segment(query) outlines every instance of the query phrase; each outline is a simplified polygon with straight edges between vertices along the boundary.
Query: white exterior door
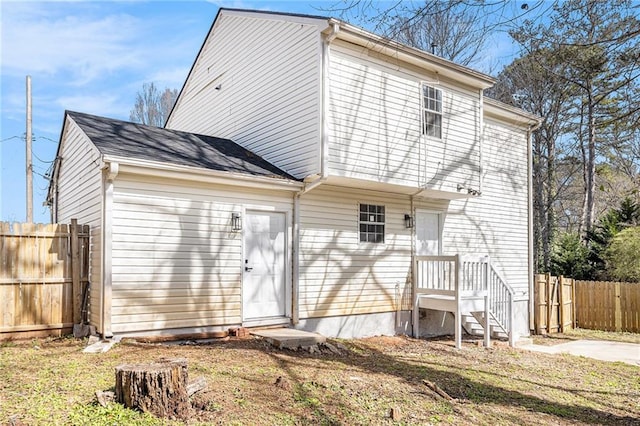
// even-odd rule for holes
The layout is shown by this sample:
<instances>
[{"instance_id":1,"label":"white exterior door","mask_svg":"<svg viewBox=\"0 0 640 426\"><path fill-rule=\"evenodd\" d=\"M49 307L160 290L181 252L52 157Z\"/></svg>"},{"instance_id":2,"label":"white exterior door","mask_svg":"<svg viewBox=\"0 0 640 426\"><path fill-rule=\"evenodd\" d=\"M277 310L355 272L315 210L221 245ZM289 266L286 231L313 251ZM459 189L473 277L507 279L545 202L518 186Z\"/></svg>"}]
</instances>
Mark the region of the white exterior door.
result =
<instances>
[{"instance_id":1,"label":"white exterior door","mask_svg":"<svg viewBox=\"0 0 640 426\"><path fill-rule=\"evenodd\" d=\"M416 215L415 223L416 227L416 255L421 256L433 255L432 256L441 254L442 248L440 230L440 221L441 215L437 213L422 211L417 210Z\"/></svg>"},{"instance_id":2,"label":"white exterior door","mask_svg":"<svg viewBox=\"0 0 640 426\"><path fill-rule=\"evenodd\" d=\"M286 222L284 213L268 212L247 212L245 216L243 280L243 320L253 320L285 316L286 284Z\"/></svg>"}]
</instances>

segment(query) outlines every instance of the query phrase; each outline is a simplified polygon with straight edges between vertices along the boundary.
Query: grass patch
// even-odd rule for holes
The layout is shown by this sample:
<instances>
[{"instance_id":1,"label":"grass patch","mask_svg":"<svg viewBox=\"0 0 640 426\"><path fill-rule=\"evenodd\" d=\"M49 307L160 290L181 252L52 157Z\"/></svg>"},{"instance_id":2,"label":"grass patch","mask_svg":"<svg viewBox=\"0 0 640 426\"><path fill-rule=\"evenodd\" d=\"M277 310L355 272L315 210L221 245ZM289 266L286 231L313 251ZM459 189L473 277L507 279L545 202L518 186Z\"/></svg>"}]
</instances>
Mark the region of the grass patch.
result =
<instances>
[{"instance_id":1,"label":"grass patch","mask_svg":"<svg viewBox=\"0 0 640 426\"><path fill-rule=\"evenodd\" d=\"M640 344L640 334L624 332L616 332L584 329L577 328L579 329L569 330L564 333L558 333L543 335L533 336L534 343L542 345L554 345L577 340L603 340L615 342L631 343Z\"/></svg>"},{"instance_id":2,"label":"grass patch","mask_svg":"<svg viewBox=\"0 0 640 426\"><path fill-rule=\"evenodd\" d=\"M546 424L640 424L640 377L637 367L620 363L610 363L565 355L551 355L524 351L500 345L485 349L474 344L465 344L457 351L448 340L429 341L398 337L379 337L341 342L349 349L340 355L275 350L260 339L229 340L198 345L119 344L105 354L83 354L84 342L71 339L56 339L0 345L0 424L111 425L179 425L112 404L104 408L95 402L95 391L111 389L115 382L114 368L119 364L152 362L162 357L183 357L188 360L190 377L205 376L210 388L193 396L194 409L189 424L288 425L447 424L511 425ZM453 403L437 397L424 385L423 379L434 383L453 398ZM391 410L400 416L395 421L390 417Z\"/></svg>"}]
</instances>

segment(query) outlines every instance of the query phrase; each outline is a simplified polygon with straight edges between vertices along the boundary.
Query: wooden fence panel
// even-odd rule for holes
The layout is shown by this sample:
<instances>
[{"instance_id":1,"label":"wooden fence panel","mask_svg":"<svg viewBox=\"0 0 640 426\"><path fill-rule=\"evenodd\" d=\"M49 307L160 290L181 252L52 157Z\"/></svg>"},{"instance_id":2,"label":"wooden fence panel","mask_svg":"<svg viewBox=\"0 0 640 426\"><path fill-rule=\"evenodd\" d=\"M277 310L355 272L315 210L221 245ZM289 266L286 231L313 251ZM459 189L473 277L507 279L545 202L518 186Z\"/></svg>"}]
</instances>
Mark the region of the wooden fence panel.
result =
<instances>
[{"instance_id":1,"label":"wooden fence panel","mask_svg":"<svg viewBox=\"0 0 640 426\"><path fill-rule=\"evenodd\" d=\"M78 323L81 318L74 318L74 309L79 312L80 291L88 284L88 273L80 274L78 286L74 293L72 272L74 258L71 248L73 244L81 254L74 257L79 271L87 271L89 243L89 227L76 224L74 219L73 225L55 224L25 224L0 222L0 340L15 337L28 337L34 335L61 334L71 330L74 323ZM72 244L72 234L78 239Z\"/></svg>"},{"instance_id":2,"label":"wooden fence panel","mask_svg":"<svg viewBox=\"0 0 640 426\"><path fill-rule=\"evenodd\" d=\"M603 282L599 281L576 281L576 301L577 325L582 328L602 330L640 333L640 283Z\"/></svg>"},{"instance_id":3,"label":"wooden fence panel","mask_svg":"<svg viewBox=\"0 0 640 426\"><path fill-rule=\"evenodd\" d=\"M575 298L574 289L574 280L570 278L552 276L548 274L539 274L535 276L534 289L534 298L535 302L534 319L534 334L541 334L562 332L575 327L575 315L574 302Z\"/></svg>"},{"instance_id":4,"label":"wooden fence panel","mask_svg":"<svg viewBox=\"0 0 640 426\"><path fill-rule=\"evenodd\" d=\"M637 333L640 333L640 283L626 283L621 286L620 298L621 310L621 330Z\"/></svg>"}]
</instances>

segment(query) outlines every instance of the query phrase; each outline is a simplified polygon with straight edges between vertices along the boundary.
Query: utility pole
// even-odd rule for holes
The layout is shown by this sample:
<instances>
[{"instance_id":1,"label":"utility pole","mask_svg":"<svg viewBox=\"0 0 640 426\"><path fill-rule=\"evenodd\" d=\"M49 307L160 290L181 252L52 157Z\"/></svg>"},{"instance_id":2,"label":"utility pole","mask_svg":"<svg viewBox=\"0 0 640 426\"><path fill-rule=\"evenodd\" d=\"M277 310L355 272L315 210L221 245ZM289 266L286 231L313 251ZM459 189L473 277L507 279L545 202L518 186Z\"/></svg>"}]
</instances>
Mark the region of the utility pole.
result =
<instances>
[{"instance_id":1,"label":"utility pole","mask_svg":"<svg viewBox=\"0 0 640 426\"><path fill-rule=\"evenodd\" d=\"M33 184L32 146L32 106L31 83L31 76L27 75L26 80L26 102L27 106L26 113L26 138L25 136L26 144L26 220L29 224L33 222L33 196L32 192Z\"/></svg>"}]
</instances>

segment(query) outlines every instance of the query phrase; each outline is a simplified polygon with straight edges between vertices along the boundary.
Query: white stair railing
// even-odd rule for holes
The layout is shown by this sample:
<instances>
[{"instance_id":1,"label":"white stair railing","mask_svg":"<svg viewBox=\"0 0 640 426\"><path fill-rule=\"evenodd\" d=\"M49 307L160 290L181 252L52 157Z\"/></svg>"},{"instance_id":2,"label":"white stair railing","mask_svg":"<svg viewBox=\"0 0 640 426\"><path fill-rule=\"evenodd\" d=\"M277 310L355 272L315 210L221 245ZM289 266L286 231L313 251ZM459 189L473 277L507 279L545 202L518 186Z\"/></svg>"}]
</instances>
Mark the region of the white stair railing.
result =
<instances>
[{"instance_id":1,"label":"white stair railing","mask_svg":"<svg viewBox=\"0 0 640 426\"><path fill-rule=\"evenodd\" d=\"M513 317L513 305L514 293L512 289L492 265L488 256L456 256L419 256L415 257L414 298L414 323L418 320L417 309L417 300L418 294L454 294L457 302L461 296L461 293L467 296L484 292L488 295L488 310L486 318L490 312L508 336L510 345L514 346Z\"/></svg>"},{"instance_id":2,"label":"white stair railing","mask_svg":"<svg viewBox=\"0 0 640 426\"><path fill-rule=\"evenodd\" d=\"M514 329L514 314L513 309L514 291L494 268L490 264L489 273L489 280L490 310L503 329L508 335L510 346L514 346L515 340Z\"/></svg>"}]
</instances>

